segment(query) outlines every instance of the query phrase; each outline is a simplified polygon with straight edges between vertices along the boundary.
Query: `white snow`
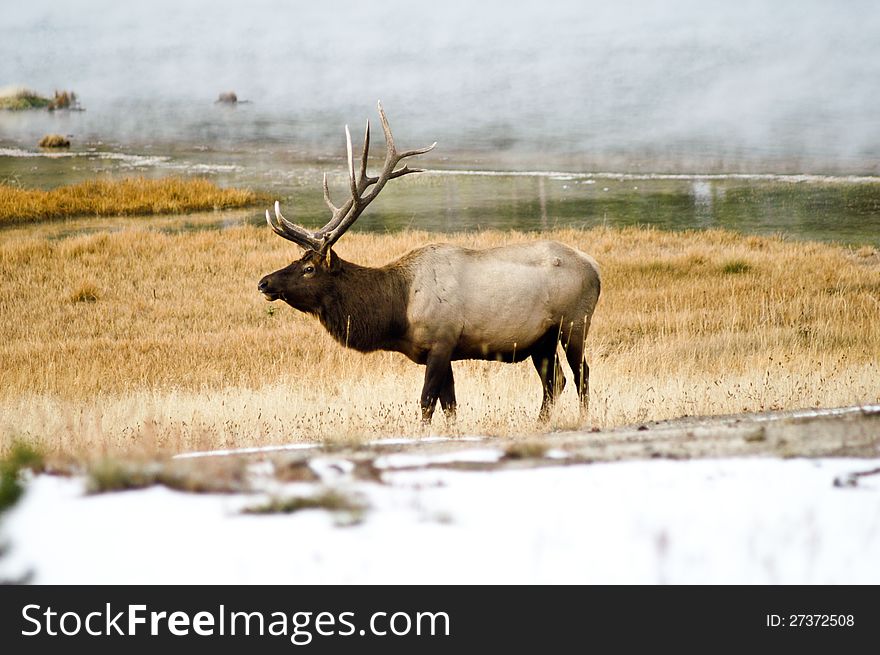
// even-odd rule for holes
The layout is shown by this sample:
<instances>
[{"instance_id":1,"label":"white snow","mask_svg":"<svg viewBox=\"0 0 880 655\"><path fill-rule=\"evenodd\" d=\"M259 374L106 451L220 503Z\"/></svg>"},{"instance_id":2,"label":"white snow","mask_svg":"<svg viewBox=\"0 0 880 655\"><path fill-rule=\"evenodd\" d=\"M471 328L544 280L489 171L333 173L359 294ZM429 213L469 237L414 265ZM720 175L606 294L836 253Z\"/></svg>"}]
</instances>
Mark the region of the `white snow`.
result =
<instances>
[{"instance_id":1,"label":"white snow","mask_svg":"<svg viewBox=\"0 0 880 655\"><path fill-rule=\"evenodd\" d=\"M316 476L323 482L328 482L337 480L348 477L355 471L355 464L345 459L325 457L314 457L309 462L309 467Z\"/></svg>"},{"instance_id":2,"label":"white snow","mask_svg":"<svg viewBox=\"0 0 880 655\"><path fill-rule=\"evenodd\" d=\"M320 447L320 444L314 443L297 443L291 444L230 449L222 449L206 451L197 451L182 453L175 455L173 459L181 459L205 457L225 456L245 454L253 454L279 452L294 450L300 450L311 449Z\"/></svg>"},{"instance_id":3,"label":"white snow","mask_svg":"<svg viewBox=\"0 0 880 655\"><path fill-rule=\"evenodd\" d=\"M32 569L37 583L616 583L880 583L880 475L861 478L855 488L833 487L835 476L880 467L880 460L809 459L784 460L756 458L684 461L640 461L485 472L445 470L385 471L385 484L341 481L333 487L366 499L371 507L359 524L345 528L326 510L309 510L287 515L241 515L240 509L263 501L263 495L195 495L161 488L90 496L83 493L83 480L39 475L29 482L26 496L1 519L0 540L11 548L0 560L0 580ZM298 483L284 489L314 490L314 486Z\"/></svg>"},{"instance_id":4,"label":"white snow","mask_svg":"<svg viewBox=\"0 0 880 655\"><path fill-rule=\"evenodd\" d=\"M395 453L379 457L374 460L374 465L379 469L409 468L456 463L495 463L505 454L502 450L489 448L483 449L473 448L465 450L457 451L434 455L424 455L412 453Z\"/></svg>"},{"instance_id":5,"label":"white snow","mask_svg":"<svg viewBox=\"0 0 880 655\"><path fill-rule=\"evenodd\" d=\"M484 441L486 437L476 436L462 436L450 437L434 436L432 437L422 437L418 438L410 437L388 438L379 439L367 442L367 445L387 446L392 445L408 445L422 443L438 443L454 441L459 442L475 442Z\"/></svg>"}]
</instances>

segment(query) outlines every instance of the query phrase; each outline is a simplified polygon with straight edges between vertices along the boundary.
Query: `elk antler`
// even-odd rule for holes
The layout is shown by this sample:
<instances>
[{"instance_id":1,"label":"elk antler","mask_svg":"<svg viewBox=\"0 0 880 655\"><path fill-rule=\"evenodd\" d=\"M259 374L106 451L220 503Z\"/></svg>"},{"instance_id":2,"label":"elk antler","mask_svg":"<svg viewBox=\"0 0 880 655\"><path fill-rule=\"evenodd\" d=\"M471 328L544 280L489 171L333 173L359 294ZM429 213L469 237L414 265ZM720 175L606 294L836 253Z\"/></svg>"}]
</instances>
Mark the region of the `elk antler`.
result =
<instances>
[{"instance_id":1,"label":"elk antler","mask_svg":"<svg viewBox=\"0 0 880 655\"><path fill-rule=\"evenodd\" d=\"M410 168L405 164L401 169L394 169L402 159L429 152L436 146L436 142L427 147L398 153L383 107L379 101L378 108L386 144L386 157L381 173L377 176L367 175L367 164L370 141L370 125L367 121L359 173L356 177L349 127L345 126L349 181L351 197L340 207L335 206L330 197L326 173L323 178L323 190L325 202L332 213L330 221L316 232L311 232L289 221L281 214L279 202L275 201L275 222L266 210L266 220L275 233L305 248L326 254L333 245L351 226L382 189L389 180L412 173L423 172L423 169ZM369 186L374 187L367 193Z\"/></svg>"}]
</instances>

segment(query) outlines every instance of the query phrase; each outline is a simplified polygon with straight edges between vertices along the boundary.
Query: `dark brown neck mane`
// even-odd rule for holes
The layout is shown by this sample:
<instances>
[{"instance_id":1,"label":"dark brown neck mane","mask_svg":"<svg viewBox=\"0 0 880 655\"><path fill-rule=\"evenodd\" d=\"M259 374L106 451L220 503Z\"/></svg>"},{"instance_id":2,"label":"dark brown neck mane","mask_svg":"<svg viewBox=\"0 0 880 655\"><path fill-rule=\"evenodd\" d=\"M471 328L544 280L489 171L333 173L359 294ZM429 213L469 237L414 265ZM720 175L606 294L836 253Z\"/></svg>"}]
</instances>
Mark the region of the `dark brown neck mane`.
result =
<instances>
[{"instance_id":1,"label":"dark brown neck mane","mask_svg":"<svg viewBox=\"0 0 880 655\"><path fill-rule=\"evenodd\" d=\"M322 324L339 343L363 352L367 352L381 349L393 350L393 344L403 335L407 328L406 307L410 282L408 269L395 263L379 268L366 267L340 260L341 269L333 278L333 284L315 313Z\"/></svg>"}]
</instances>

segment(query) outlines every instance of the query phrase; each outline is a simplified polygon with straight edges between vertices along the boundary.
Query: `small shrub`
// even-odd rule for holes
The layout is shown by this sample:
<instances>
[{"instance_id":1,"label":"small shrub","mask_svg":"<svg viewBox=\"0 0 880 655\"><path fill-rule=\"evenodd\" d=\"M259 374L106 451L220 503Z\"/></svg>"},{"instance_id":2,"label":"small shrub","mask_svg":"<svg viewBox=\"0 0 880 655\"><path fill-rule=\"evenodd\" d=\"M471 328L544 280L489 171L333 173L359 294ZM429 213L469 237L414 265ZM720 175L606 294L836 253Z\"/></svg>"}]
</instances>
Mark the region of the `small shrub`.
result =
<instances>
[{"instance_id":1,"label":"small shrub","mask_svg":"<svg viewBox=\"0 0 880 655\"><path fill-rule=\"evenodd\" d=\"M97 302L99 295L99 290L93 285L88 283L79 287L70 297L71 302L76 303L92 303Z\"/></svg>"},{"instance_id":2,"label":"small shrub","mask_svg":"<svg viewBox=\"0 0 880 655\"><path fill-rule=\"evenodd\" d=\"M49 99L40 96L35 92L25 88L13 88L0 91L0 109L4 109L18 111L22 110L47 108L51 103Z\"/></svg>"},{"instance_id":3,"label":"small shrub","mask_svg":"<svg viewBox=\"0 0 880 655\"><path fill-rule=\"evenodd\" d=\"M90 467L88 471L87 489L89 493L97 493L141 489L158 484L159 470L157 466L149 464L132 464L108 458L101 460Z\"/></svg>"},{"instance_id":4,"label":"small shrub","mask_svg":"<svg viewBox=\"0 0 880 655\"><path fill-rule=\"evenodd\" d=\"M69 139L64 136L57 134L47 134L40 139L38 146L42 148L69 148L71 144Z\"/></svg>"},{"instance_id":5,"label":"small shrub","mask_svg":"<svg viewBox=\"0 0 880 655\"><path fill-rule=\"evenodd\" d=\"M333 489L328 489L314 495L285 497L276 497L263 504L245 508L242 512L246 514L289 514L304 510L319 509L330 511L337 515L337 525L353 525L360 522L367 507L361 500L351 497Z\"/></svg>"},{"instance_id":6,"label":"small shrub","mask_svg":"<svg viewBox=\"0 0 880 655\"><path fill-rule=\"evenodd\" d=\"M746 273L750 272L753 268L751 264L743 260L731 260L724 264L721 269L722 274L733 275Z\"/></svg>"},{"instance_id":7,"label":"small shrub","mask_svg":"<svg viewBox=\"0 0 880 655\"><path fill-rule=\"evenodd\" d=\"M78 104L76 94L72 92L64 91L59 92L56 89L53 100L49 104L47 108L49 111L53 111L57 109L73 109L78 108Z\"/></svg>"},{"instance_id":8,"label":"small shrub","mask_svg":"<svg viewBox=\"0 0 880 655\"><path fill-rule=\"evenodd\" d=\"M537 441L518 441L509 445L505 450L505 457L509 459L532 459L541 458L545 455L547 448L544 444Z\"/></svg>"}]
</instances>

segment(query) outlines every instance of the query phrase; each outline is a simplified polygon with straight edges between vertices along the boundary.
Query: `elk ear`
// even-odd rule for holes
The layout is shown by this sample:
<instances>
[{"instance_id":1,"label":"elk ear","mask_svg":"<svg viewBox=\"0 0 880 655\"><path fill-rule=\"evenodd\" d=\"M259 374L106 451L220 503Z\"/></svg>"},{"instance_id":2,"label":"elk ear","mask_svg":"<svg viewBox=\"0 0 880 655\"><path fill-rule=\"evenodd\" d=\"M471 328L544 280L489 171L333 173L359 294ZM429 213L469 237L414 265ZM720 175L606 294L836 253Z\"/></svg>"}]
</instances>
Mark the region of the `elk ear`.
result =
<instances>
[{"instance_id":1,"label":"elk ear","mask_svg":"<svg viewBox=\"0 0 880 655\"><path fill-rule=\"evenodd\" d=\"M323 263L326 270L332 273L337 272L341 267L340 259L331 248L324 255Z\"/></svg>"}]
</instances>

